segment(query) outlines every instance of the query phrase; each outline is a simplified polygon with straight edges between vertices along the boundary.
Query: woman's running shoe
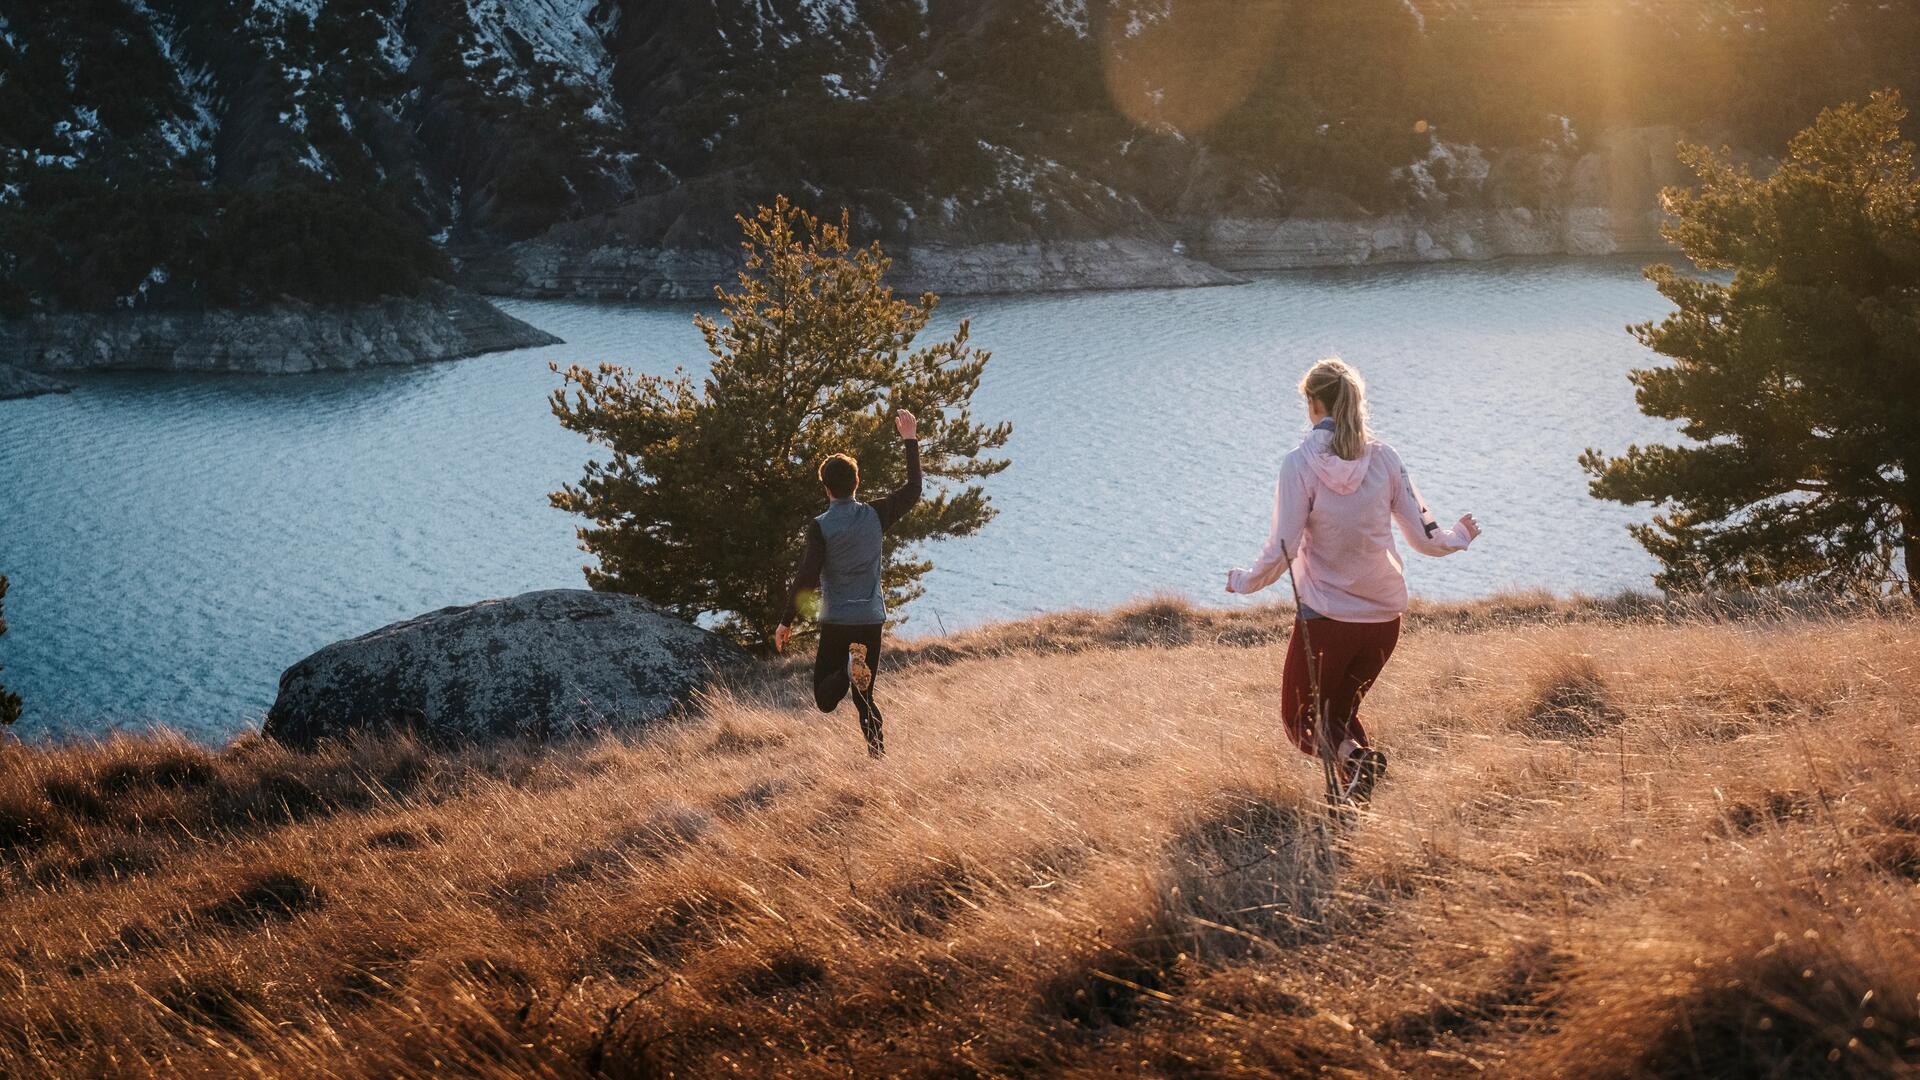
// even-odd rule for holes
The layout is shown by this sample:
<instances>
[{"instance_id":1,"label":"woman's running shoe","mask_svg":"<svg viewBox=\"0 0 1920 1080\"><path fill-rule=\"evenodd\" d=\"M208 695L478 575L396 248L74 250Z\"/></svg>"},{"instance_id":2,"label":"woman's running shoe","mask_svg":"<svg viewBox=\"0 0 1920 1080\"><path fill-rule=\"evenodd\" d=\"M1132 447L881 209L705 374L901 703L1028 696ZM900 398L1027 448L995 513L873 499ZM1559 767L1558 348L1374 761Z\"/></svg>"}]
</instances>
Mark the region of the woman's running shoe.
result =
<instances>
[{"instance_id":1,"label":"woman's running shoe","mask_svg":"<svg viewBox=\"0 0 1920 1080\"><path fill-rule=\"evenodd\" d=\"M1370 747L1357 747L1348 758L1344 771L1347 777L1345 801L1352 806L1364 808L1370 803L1374 787L1386 773L1387 760L1383 751Z\"/></svg>"}]
</instances>

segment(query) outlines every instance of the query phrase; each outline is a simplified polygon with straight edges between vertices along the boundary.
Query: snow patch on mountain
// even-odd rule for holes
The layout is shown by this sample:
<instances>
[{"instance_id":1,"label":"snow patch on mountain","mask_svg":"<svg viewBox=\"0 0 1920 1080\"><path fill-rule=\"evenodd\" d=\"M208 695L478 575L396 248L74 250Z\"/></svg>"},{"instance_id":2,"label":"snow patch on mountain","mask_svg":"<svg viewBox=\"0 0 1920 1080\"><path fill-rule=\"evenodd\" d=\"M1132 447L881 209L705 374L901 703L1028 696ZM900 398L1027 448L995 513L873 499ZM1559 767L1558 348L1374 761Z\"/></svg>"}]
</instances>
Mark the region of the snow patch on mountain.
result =
<instances>
[{"instance_id":1,"label":"snow patch on mountain","mask_svg":"<svg viewBox=\"0 0 1920 1080\"><path fill-rule=\"evenodd\" d=\"M611 61L602 34L616 28L616 23L594 14L599 0L466 0L470 32L463 36L463 61L470 70L491 62L500 65L494 88L523 101L532 99L535 81L543 75L589 90L607 113L618 116L618 107L611 92ZM531 64L522 64L523 51L533 59Z\"/></svg>"},{"instance_id":2,"label":"snow patch on mountain","mask_svg":"<svg viewBox=\"0 0 1920 1080\"><path fill-rule=\"evenodd\" d=\"M852 27L858 23L859 17L854 0L800 0L800 10L814 31L823 34Z\"/></svg>"},{"instance_id":3,"label":"snow patch on mountain","mask_svg":"<svg viewBox=\"0 0 1920 1080\"><path fill-rule=\"evenodd\" d=\"M842 72L871 86L884 74L886 54L873 28L861 14L857 0L797 0L791 8L777 5L771 0L739 0L716 22L715 31L726 50L742 56L772 50L790 50L809 44L826 44L838 55ZM921 37L926 36L924 0L919 5L922 18ZM716 9L724 6L715 0Z\"/></svg>"},{"instance_id":4,"label":"snow patch on mountain","mask_svg":"<svg viewBox=\"0 0 1920 1080\"><path fill-rule=\"evenodd\" d=\"M165 285L170 279L171 274L168 268L163 264L151 268L147 274L138 284L134 292L117 297L115 301L115 307L131 309L138 307L146 302L150 290L155 287Z\"/></svg>"},{"instance_id":5,"label":"snow patch on mountain","mask_svg":"<svg viewBox=\"0 0 1920 1080\"><path fill-rule=\"evenodd\" d=\"M402 27L412 0L397 0L391 13L382 18L382 35L377 39L376 46L383 61L395 72L405 72L410 68L418 50L406 40Z\"/></svg>"},{"instance_id":6,"label":"snow patch on mountain","mask_svg":"<svg viewBox=\"0 0 1920 1080\"><path fill-rule=\"evenodd\" d=\"M147 23L155 46L175 76L186 112L164 115L156 122L155 133L176 161L207 155L211 164L211 148L219 128L214 99L214 78L206 66L189 63L180 45L178 29L171 17L153 10L144 0L130 0L129 7Z\"/></svg>"},{"instance_id":7,"label":"snow patch on mountain","mask_svg":"<svg viewBox=\"0 0 1920 1080\"><path fill-rule=\"evenodd\" d=\"M1172 17L1173 0L1158 0L1151 4L1143 4L1130 9L1124 35L1129 39L1138 37L1154 24L1168 20Z\"/></svg>"},{"instance_id":8,"label":"snow patch on mountain","mask_svg":"<svg viewBox=\"0 0 1920 1080\"><path fill-rule=\"evenodd\" d=\"M289 13L297 13L310 20L315 19L325 4L325 0L253 0L249 12L248 21L261 25L284 27Z\"/></svg>"},{"instance_id":9,"label":"snow patch on mountain","mask_svg":"<svg viewBox=\"0 0 1920 1080\"><path fill-rule=\"evenodd\" d=\"M298 159L297 163L325 179L333 179L333 172L326 160L317 147L310 143L305 147L305 153Z\"/></svg>"},{"instance_id":10,"label":"snow patch on mountain","mask_svg":"<svg viewBox=\"0 0 1920 1080\"><path fill-rule=\"evenodd\" d=\"M1434 203L1444 200L1445 189L1478 188L1485 183L1490 174L1490 164L1481 148L1472 144L1450 143L1434 138L1425 156L1393 172L1394 176L1408 183L1414 196L1423 202Z\"/></svg>"},{"instance_id":11,"label":"snow patch on mountain","mask_svg":"<svg viewBox=\"0 0 1920 1080\"><path fill-rule=\"evenodd\" d=\"M1047 0L1046 9L1047 13L1053 20L1071 30L1078 37L1085 39L1090 33L1090 19L1085 0Z\"/></svg>"},{"instance_id":12,"label":"snow patch on mountain","mask_svg":"<svg viewBox=\"0 0 1920 1080\"><path fill-rule=\"evenodd\" d=\"M1058 161L1048 158L1023 154L1009 147L984 140L978 140L979 147L995 159L997 176L994 194L1003 199L1016 201L1024 197L1035 214L1045 217L1047 207L1047 196L1056 192L1063 182L1075 179L1071 171L1063 168ZM979 206L983 199L971 199L972 205Z\"/></svg>"}]
</instances>

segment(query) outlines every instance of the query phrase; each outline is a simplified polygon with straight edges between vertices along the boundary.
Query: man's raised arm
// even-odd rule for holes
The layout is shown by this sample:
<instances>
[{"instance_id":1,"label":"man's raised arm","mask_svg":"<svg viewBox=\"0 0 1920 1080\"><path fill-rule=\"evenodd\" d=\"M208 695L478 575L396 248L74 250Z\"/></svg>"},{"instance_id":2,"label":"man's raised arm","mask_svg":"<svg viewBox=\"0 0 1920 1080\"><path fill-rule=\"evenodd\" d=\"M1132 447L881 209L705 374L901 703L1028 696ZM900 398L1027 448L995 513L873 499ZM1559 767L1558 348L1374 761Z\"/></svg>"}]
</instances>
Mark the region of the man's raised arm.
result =
<instances>
[{"instance_id":1,"label":"man's raised arm","mask_svg":"<svg viewBox=\"0 0 1920 1080\"><path fill-rule=\"evenodd\" d=\"M907 478L902 486L872 504L878 515L883 531L888 530L918 502L922 493L922 475L917 432L917 419L912 412L902 409L896 415L897 431L904 442L907 461Z\"/></svg>"}]
</instances>

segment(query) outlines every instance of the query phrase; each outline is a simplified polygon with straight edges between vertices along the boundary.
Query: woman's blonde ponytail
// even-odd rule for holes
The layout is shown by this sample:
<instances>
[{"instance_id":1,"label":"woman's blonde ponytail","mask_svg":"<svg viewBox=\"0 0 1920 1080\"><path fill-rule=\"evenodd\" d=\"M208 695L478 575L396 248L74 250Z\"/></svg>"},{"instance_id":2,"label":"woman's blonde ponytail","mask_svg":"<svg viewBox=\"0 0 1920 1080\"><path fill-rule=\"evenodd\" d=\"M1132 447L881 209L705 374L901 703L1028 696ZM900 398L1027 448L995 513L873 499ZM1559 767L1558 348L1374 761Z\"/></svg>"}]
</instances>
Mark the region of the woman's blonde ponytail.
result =
<instances>
[{"instance_id":1,"label":"woman's blonde ponytail","mask_svg":"<svg viewBox=\"0 0 1920 1080\"><path fill-rule=\"evenodd\" d=\"M1364 452L1368 441L1366 425L1365 385L1358 373L1338 358L1328 358L1314 365L1300 383L1301 392L1322 406L1333 420L1334 429L1330 447L1333 453L1345 460L1356 460Z\"/></svg>"}]
</instances>

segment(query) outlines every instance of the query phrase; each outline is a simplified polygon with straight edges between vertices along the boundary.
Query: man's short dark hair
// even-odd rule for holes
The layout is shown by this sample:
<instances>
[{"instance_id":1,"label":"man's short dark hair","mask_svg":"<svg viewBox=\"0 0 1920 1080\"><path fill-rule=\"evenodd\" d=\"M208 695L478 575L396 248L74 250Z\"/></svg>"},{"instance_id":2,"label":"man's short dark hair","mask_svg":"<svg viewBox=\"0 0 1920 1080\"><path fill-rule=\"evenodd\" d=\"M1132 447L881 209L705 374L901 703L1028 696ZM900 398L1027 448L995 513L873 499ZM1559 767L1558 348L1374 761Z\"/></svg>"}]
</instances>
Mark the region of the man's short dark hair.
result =
<instances>
[{"instance_id":1,"label":"man's short dark hair","mask_svg":"<svg viewBox=\"0 0 1920 1080\"><path fill-rule=\"evenodd\" d=\"M818 470L818 478L834 498L848 498L853 494L859 482L858 461L843 453L831 455L823 461Z\"/></svg>"}]
</instances>

